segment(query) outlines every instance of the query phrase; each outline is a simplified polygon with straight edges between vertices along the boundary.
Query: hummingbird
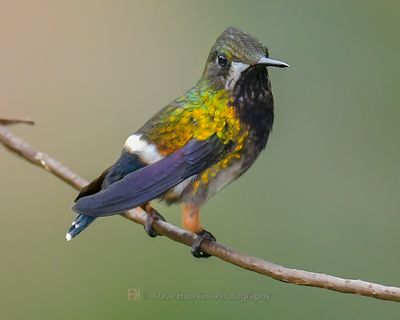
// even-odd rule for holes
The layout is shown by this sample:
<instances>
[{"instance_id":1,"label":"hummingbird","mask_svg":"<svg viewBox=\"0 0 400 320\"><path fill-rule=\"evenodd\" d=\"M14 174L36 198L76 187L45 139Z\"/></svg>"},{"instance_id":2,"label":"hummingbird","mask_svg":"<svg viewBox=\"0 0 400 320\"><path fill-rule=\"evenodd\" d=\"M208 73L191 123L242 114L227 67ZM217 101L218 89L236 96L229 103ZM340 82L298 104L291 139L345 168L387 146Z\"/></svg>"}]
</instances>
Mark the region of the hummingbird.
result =
<instances>
[{"instance_id":1,"label":"hummingbird","mask_svg":"<svg viewBox=\"0 0 400 320\"><path fill-rule=\"evenodd\" d=\"M268 49L254 37L233 27L228 27L217 39L211 49L202 75L195 86L160 110L138 130L126 139L120 157L97 178L81 190L72 209L78 214L66 236L68 242L92 223L96 218L118 214L126 210L141 207L147 214L145 230L152 237L158 236L152 226L155 220L165 220L149 203L154 200L160 200L168 204L182 204L182 224L185 229L197 234L191 250L193 257L210 257L200 247L203 241L216 241L215 237L208 231L203 228L200 222L200 209L207 200L224 187L247 171L266 146L274 122L274 102L267 67L286 68L289 64L269 57Z\"/></svg>"}]
</instances>

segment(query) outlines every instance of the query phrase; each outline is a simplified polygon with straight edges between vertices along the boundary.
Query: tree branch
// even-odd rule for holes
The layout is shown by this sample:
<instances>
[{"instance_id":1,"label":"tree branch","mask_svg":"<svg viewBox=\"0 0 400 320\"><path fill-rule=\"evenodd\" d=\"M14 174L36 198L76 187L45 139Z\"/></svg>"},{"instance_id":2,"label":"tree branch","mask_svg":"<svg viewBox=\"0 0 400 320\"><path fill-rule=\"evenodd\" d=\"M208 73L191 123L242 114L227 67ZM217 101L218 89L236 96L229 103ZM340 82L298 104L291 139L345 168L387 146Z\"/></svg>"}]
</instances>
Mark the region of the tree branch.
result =
<instances>
[{"instance_id":1,"label":"tree branch","mask_svg":"<svg viewBox=\"0 0 400 320\"><path fill-rule=\"evenodd\" d=\"M359 280L345 279L329 275L284 267L234 250L216 242L203 242L201 249L206 252L225 261L245 269L288 283L307 286L323 288L344 293L349 293L372 297L379 299L400 302L400 288L383 285ZM87 181L76 174L56 160L44 153L36 151L27 143L0 125L0 141L6 148L32 163L46 170L55 175L71 186L79 190L87 184ZM154 223L154 228L158 233L162 234L171 239L191 247L196 237L196 235L163 221L158 221ZM121 215L130 220L139 224L144 224L146 220L146 213L139 208L125 212ZM0 123L6 123L5 120L0 119ZM12 123L20 123L26 121L18 121Z\"/></svg>"},{"instance_id":2,"label":"tree branch","mask_svg":"<svg viewBox=\"0 0 400 320\"><path fill-rule=\"evenodd\" d=\"M5 125L3 126L17 124L23 123L24 124L34 125L34 121L30 120L32 119L24 118L1 118L0 121L0 125Z\"/></svg>"}]
</instances>

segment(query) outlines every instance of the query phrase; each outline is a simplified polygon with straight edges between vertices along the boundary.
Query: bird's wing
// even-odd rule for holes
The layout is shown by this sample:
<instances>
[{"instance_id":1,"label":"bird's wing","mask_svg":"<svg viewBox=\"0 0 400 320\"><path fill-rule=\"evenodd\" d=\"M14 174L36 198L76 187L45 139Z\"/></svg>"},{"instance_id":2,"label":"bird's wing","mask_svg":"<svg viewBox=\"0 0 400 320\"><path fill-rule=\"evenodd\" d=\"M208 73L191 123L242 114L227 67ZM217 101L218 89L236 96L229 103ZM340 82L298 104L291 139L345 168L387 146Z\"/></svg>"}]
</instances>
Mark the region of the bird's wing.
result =
<instances>
[{"instance_id":1,"label":"bird's wing","mask_svg":"<svg viewBox=\"0 0 400 320\"><path fill-rule=\"evenodd\" d=\"M111 168L108 168L102 172L101 175L92 181L87 185L81 189L78 195L75 199L74 201L77 202L80 198L97 193L98 192L102 189L102 184L110 169Z\"/></svg>"},{"instance_id":2,"label":"bird's wing","mask_svg":"<svg viewBox=\"0 0 400 320\"><path fill-rule=\"evenodd\" d=\"M135 154L127 152L124 150L119 158L116 163L105 170L99 177L95 179L86 186L80 190L80 192L75 200L76 203L80 198L89 196L99 192L107 187L112 184L120 180L125 176L147 165L141 161L139 157Z\"/></svg>"},{"instance_id":3,"label":"bird's wing","mask_svg":"<svg viewBox=\"0 0 400 320\"><path fill-rule=\"evenodd\" d=\"M168 156L154 163L129 174L119 181L112 184L103 190L93 195L80 198L72 209L78 213L90 216L106 216L115 214L130 209L137 207L158 197L171 188L188 178L201 172L218 161L223 153L229 146L221 142L218 137L215 135L204 141L195 140L191 140L182 148Z\"/></svg>"}]
</instances>

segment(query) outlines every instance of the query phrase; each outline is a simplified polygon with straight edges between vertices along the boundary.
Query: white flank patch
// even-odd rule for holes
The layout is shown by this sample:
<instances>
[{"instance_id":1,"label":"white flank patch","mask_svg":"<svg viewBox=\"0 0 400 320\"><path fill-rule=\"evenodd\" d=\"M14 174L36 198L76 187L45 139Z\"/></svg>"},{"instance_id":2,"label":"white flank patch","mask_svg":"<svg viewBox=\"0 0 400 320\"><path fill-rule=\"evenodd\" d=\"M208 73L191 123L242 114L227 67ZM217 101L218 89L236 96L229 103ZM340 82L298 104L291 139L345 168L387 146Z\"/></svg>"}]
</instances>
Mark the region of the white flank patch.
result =
<instances>
[{"instance_id":1,"label":"white flank patch","mask_svg":"<svg viewBox=\"0 0 400 320\"><path fill-rule=\"evenodd\" d=\"M244 63L238 62L232 62L231 65L226 83L225 88L227 90L232 90L234 87L242 72L243 71L248 68L249 65Z\"/></svg>"},{"instance_id":2,"label":"white flank patch","mask_svg":"<svg viewBox=\"0 0 400 320\"><path fill-rule=\"evenodd\" d=\"M68 232L66 235L66 240L69 241L73 238L72 237Z\"/></svg>"},{"instance_id":3,"label":"white flank patch","mask_svg":"<svg viewBox=\"0 0 400 320\"><path fill-rule=\"evenodd\" d=\"M141 158L141 160L149 164L156 162L162 159L163 157L159 152L155 145L147 142L141 138L141 135L136 135L136 134L128 137L124 145L124 147L128 152L136 154Z\"/></svg>"}]
</instances>

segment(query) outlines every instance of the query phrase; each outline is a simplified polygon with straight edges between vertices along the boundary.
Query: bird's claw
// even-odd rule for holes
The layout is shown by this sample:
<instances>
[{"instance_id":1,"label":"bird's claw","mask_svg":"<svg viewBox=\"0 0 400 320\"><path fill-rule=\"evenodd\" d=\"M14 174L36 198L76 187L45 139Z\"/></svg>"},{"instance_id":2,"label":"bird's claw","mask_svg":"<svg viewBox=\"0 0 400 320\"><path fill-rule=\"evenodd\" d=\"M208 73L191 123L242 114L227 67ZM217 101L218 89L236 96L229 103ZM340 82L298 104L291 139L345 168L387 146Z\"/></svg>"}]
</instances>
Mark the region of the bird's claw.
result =
<instances>
[{"instance_id":1,"label":"bird's claw","mask_svg":"<svg viewBox=\"0 0 400 320\"><path fill-rule=\"evenodd\" d=\"M216 241L216 238L209 232L205 230L200 231L202 232L197 233L197 237L193 243L191 250L192 255L196 258L207 258L211 256L211 255L201 250L200 246L205 240L210 241Z\"/></svg>"},{"instance_id":2,"label":"bird's claw","mask_svg":"<svg viewBox=\"0 0 400 320\"><path fill-rule=\"evenodd\" d=\"M153 229L153 223L158 220L166 221L164 217L155 210L154 209L149 213L147 214L146 221L144 225L145 232L151 237L153 238L160 235Z\"/></svg>"}]
</instances>

